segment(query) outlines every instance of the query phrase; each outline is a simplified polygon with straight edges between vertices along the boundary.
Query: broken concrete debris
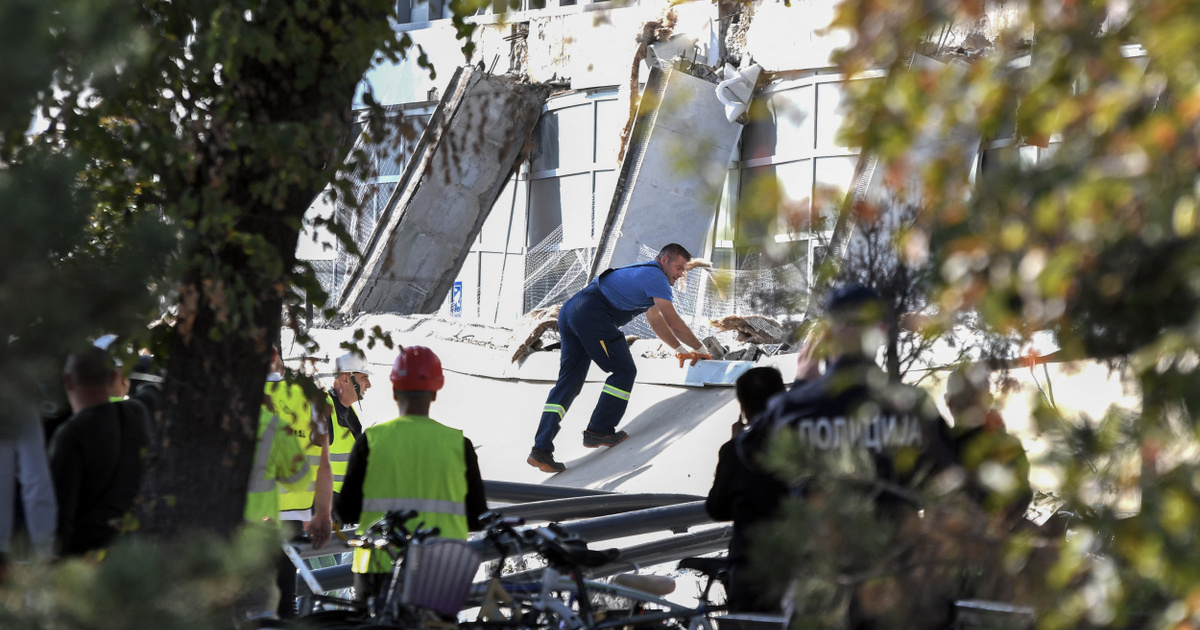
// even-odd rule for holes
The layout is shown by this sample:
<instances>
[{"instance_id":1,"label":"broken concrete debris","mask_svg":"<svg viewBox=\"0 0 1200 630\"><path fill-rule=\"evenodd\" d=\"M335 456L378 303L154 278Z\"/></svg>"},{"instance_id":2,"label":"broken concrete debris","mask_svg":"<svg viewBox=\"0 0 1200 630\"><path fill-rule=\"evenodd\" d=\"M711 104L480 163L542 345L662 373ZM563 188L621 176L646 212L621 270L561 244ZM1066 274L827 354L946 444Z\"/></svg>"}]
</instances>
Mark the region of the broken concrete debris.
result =
<instances>
[{"instance_id":1,"label":"broken concrete debris","mask_svg":"<svg viewBox=\"0 0 1200 630\"><path fill-rule=\"evenodd\" d=\"M557 332L557 318L562 305L559 304L532 310L521 318L513 330L513 339L511 362L516 363L520 361L531 352L541 349L543 344L542 336L550 331Z\"/></svg>"},{"instance_id":2,"label":"broken concrete debris","mask_svg":"<svg viewBox=\"0 0 1200 630\"><path fill-rule=\"evenodd\" d=\"M787 341L784 330L776 320L768 317L757 315L732 315L710 320L710 325L714 328L721 331L735 331L737 341L759 344L781 344Z\"/></svg>"},{"instance_id":3,"label":"broken concrete debris","mask_svg":"<svg viewBox=\"0 0 1200 630\"><path fill-rule=\"evenodd\" d=\"M790 350L790 345L779 340L767 332L773 328L781 338L784 333L775 320L761 316L732 316L709 322L717 329L737 332L738 339L732 347L727 346L712 335L701 341L714 360L738 361L754 361L761 357L770 356ZM533 310L525 315L514 328L507 346L511 354L511 363L519 363L532 352L556 350L560 348L557 332L557 319L562 304ZM673 358L674 351L655 339L643 339L635 335L627 335L626 340L635 355L645 358Z\"/></svg>"},{"instance_id":4,"label":"broken concrete debris","mask_svg":"<svg viewBox=\"0 0 1200 630\"><path fill-rule=\"evenodd\" d=\"M342 317L365 312L388 312L404 314L436 312L448 295L473 243L512 172L526 158L525 150L549 93L549 87L519 83L507 77L493 76L468 65L458 68L401 176L401 182L388 200L369 243L363 248L364 258L346 282L339 300Z\"/></svg>"}]
</instances>

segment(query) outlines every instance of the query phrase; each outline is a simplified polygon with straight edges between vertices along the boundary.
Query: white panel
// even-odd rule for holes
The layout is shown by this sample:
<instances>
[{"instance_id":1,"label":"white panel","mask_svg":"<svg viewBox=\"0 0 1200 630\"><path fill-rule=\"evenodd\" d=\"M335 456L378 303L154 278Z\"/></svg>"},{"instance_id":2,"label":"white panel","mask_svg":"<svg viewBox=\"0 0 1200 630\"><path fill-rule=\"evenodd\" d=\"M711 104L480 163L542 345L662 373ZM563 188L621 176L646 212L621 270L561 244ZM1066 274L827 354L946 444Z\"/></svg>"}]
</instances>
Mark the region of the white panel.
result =
<instances>
[{"instance_id":1,"label":"white panel","mask_svg":"<svg viewBox=\"0 0 1200 630\"><path fill-rule=\"evenodd\" d=\"M811 200L813 178L811 160L800 160L792 162L775 165L775 174L778 179L783 203L797 203Z\"/></svg>"},{"instance_id":2,"label":"white panel","mask_svg":"<svg viewBox=\"0 0 1200 630\"><path fill-rule=\"evenodd\" d=\"M524 254L507 254L507 262L502 266L504 279L500 292L500 303L498 311L494 312L496 323L514 322L520 318L523 313Z\"/></svg>"},{"instance_id":3,"label":"white panel","mask_svg":"<svg viewBox=\"0 0 1200 630\"><path fill-rule=\"evenodd\" d=\"M558 183L562 210L563 248L589 247L592 243L593 202L592 173L581 173L555 179Z\"/></svg>"},{"instance_id":4,"label":"white panel","mask_svg":"<svg viewBox=\"0 0 1200 630\"><path fill-rule=\"evenodd\" d=\"M498 197L481 230L475 248L486 251L503 251L510 222L516 223L516 215L524 216L524 206L520 204L519 198L515 207L513 197L516 180L511 178ZM516 242L520 242L519 235ZM513 246L510 240L509 247Z\"/></svg>"},{"instance_id":5,"label":"white panel","mask_svg":"<svg viewBox=\"0 0 1200 630\"><path fill-rule=\"evenodd\" d=\"M837 141L837 135L845 116L842 106L844 87L839 83L822 83L817 85L817 132L816 145L818 149L847 148L847 143Z\"/></svg>"},{"instance_id":6,"label":"white panel","mask_svg":"<svg viewBox=\"0 0 1200 630\"><path fill-rule=\"evenodd\" d=\"M813 185L812 163L809 159L775 165L775 174L777 178L781 195L778 220L777 233L792 233L799 226L802 230L810 215Z\"/></svg>"},{"instance_id":7,"label":"white panel","mask_svg":"<svg viewBox=\"0 0 1200 630\"><path fill-rule=\"evenodd\" d=\"M559 169L576 170L589 167L592 163L593 155L594 119L593 106L590 102L570 107L545 112L542 116L536 132L536 142L531 160L531 171L535 172L547 171Z\"/></svg>"},{"instance_id":8,"label":"white panel","mask_svg":"<svg viewBox=\"0 0 1200 630\"><path fill-rule=\"evenodd\" d=\"M596 103L596 148L595 163L602 168L617 165L617 154L619 146L621 133L628 113L622 111L617 100L604 100Z\"/></svg>"},{"instance_id":9,"label":"white panel","mask_svg":"<svg viewBox=\"0 0 1200 630\"><path fill-rule=\"evenodd\" d=\"M831 221L836 219L836 212L852 184L859 156L817 158L815 166L814 183L814 206L824 219ZM825 229L829 229L833 226L829 222Z\"/></svg>"},{"instance_id":10,"label":"white panel","mask_svg":"<svg viewBox=\"0 0 1200 630\"><path fill-rule=\"evenodd\" d=\"M516 190L517 199L508 244L508 252L520 254L524 252L525 246L524 240L529 192L529 185L527 180L518 180Z\"/></svg>"},{"instance_id":11,"label":"white panel","mask_svg":"<svg viewBox=\"0 0 1200 630\"><path fill-rule=\"evenodd\" d=\"M776 92L770 95L770 101L776 124L776 145L774 154L787 157L803 155L813 149L815 140L814 93L814 87L809 85L790 90Z\"/></svg>"},{"instance_id":12,"label":"white panel","mask_svg":"<svg viewBox=\"0 0 1200 630\"><path fill-rule=\"evenodd\" d=\"M563 204L561 197L559 182L557 178L547 178L528 181L529 191L527 246L532 247L539 243L557 229L563 222L562 214Z\"/></svg>"},{"instance_id":13,"label":"white panel","mask_svg":"<svg viewBox=\"0 0 1200 630\"><path fill-rule=\"evenodd\" d=\"M594 243L599 241L599 232L603 230L605 218L611 206L613 194L617 179L617 171L612 170L594 172L595 182L595 189L593 209L593 222L591 234Z\"/></svg>"},{"instance_id":14,"label":"white panel","mask_svg":"<svg viewBox=\"0 0 1200 630\"><path fill-rule=\"evenodd\" d=\"M501 273L504 262L504 254L484 252L480 253L479 308L476 318L484 322L492 322L496 312L497 300L502 289L501 282Z\"/></svg>"}]
</instances>

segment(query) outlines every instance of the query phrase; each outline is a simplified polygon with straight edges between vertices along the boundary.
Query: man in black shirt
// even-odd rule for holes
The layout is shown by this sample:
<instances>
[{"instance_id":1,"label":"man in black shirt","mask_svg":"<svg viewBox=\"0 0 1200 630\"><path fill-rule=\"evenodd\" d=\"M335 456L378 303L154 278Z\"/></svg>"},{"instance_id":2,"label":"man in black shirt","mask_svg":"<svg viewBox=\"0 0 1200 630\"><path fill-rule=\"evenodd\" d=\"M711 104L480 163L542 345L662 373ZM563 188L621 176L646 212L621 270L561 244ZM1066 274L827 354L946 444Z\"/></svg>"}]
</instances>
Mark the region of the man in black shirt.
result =
<instances>
[{"instance_id":1,"label":"man in black shirt","mask_svg":"<svg viewBox=\"0 0 1200 630\"><path fill-rule=\"evenodd\" d=\"M733 438L720 448L713 485L707 497L705 507L710 517L718 521L734 521L729 550L730 573L727 588L728 603L732 612L775 612L779 606L758 597L758 591L743 575L748 558L749 538L748 531L762 520L774 516L780 499L786 495L786 487L769 473L749 469L737 456L736 441L744 426L755 419L765 409L770 398L786 390L780 373L776 368L758 367L749 370L737 379L735 386L741 413Z\"/></svg>"},{"instance_id":2,"label":"man in black shirt","mask_svg":"<svg viewBox=\"0 0 1200 630\"><path fill-rule=\"evenodd\" d=\"M109 390L120 376L106 352L98 348L89 347L69 356L64 367L63 383L73 414L55 433L49 448L50 466L58 503L58 541L62 555L79 555L109 547L120 531L121 520L132 507L141 488L143 454L150 444L148 413L140 402L133 400L109 401Z\"/></svg>"}]
</instances>

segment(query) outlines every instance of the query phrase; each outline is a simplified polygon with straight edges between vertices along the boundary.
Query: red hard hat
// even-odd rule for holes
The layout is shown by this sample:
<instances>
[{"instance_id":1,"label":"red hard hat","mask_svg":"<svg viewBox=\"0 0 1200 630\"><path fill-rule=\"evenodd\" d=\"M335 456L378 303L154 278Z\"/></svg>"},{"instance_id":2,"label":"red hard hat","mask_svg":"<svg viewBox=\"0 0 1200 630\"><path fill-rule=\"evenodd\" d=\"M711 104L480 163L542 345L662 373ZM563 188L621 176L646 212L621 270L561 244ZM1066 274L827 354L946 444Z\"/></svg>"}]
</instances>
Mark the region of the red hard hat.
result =
<instances>
[{"instance_id":1,"label":"red hard hat","mask_svg":"<svg viewBox=\"0 0 1200 630\"><path fill-rule=\"evenodd\" d=\"M402 349L395 361L390 376L394 391L413 392L427 391L432 392L440 390L444 384L444 376L440 360L431 349L421 346L409 346Z\"/></svg>"}]
</instances>

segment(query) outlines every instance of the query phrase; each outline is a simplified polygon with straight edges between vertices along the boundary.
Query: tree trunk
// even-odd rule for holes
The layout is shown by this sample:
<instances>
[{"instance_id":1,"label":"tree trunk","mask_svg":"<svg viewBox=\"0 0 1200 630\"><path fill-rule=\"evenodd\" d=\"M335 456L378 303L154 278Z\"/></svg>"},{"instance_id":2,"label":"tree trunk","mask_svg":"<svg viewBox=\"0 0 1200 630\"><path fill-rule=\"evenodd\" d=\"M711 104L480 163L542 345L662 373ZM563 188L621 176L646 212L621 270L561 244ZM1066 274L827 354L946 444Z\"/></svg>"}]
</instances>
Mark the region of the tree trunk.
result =
<instances>
[{"instance_id":1,"label":"tree trunk","mask_svg":"<svg viewBox=\"0 0 1200 630\"><path fill-rule=\"evenodd\" d=\"M228 55L212 66L187 75L188 86L195 76L219 75L208 106L182 129L195 148L191 160L163 179L187 232L178 320L170 335L165 411L161 425L156 427L156 456L144 490L143 531L168 538L195 528L229 534L241 524L272 342L279 334L285 289L296 279L295 251L305 211L338 169L344 169L353 117L351 105L356 86L379 49L396 50L398 40L388 21L395 4L382 0L351 0L323 5L304 19L282 19L297 8L280 0L268 0L253 12L218 11L210 21L180 22L201 27L192 49ZM264 55L256 42L274 42L278 54Z\"/></svg>"},{"instance_id":2,"label":"tree trunk","mask_svg":"<svg viewBox=\"0 0 1200 630\"><path fill-rule=\"evenodd\" d=\"M252 463L265 377L271 353L269 343L256 347L230 335L216 342L206 334L212 327L212 311L206 309L189 336L177 333L171 342L165 412L162 423L155 428L155 455L144 493L143 528L150 534L172 538L195 528L230 534L242 523L247 484ZM278 314L273 327L262 327L263 333L278 327Z\"/></svg>"}]
</instances>

